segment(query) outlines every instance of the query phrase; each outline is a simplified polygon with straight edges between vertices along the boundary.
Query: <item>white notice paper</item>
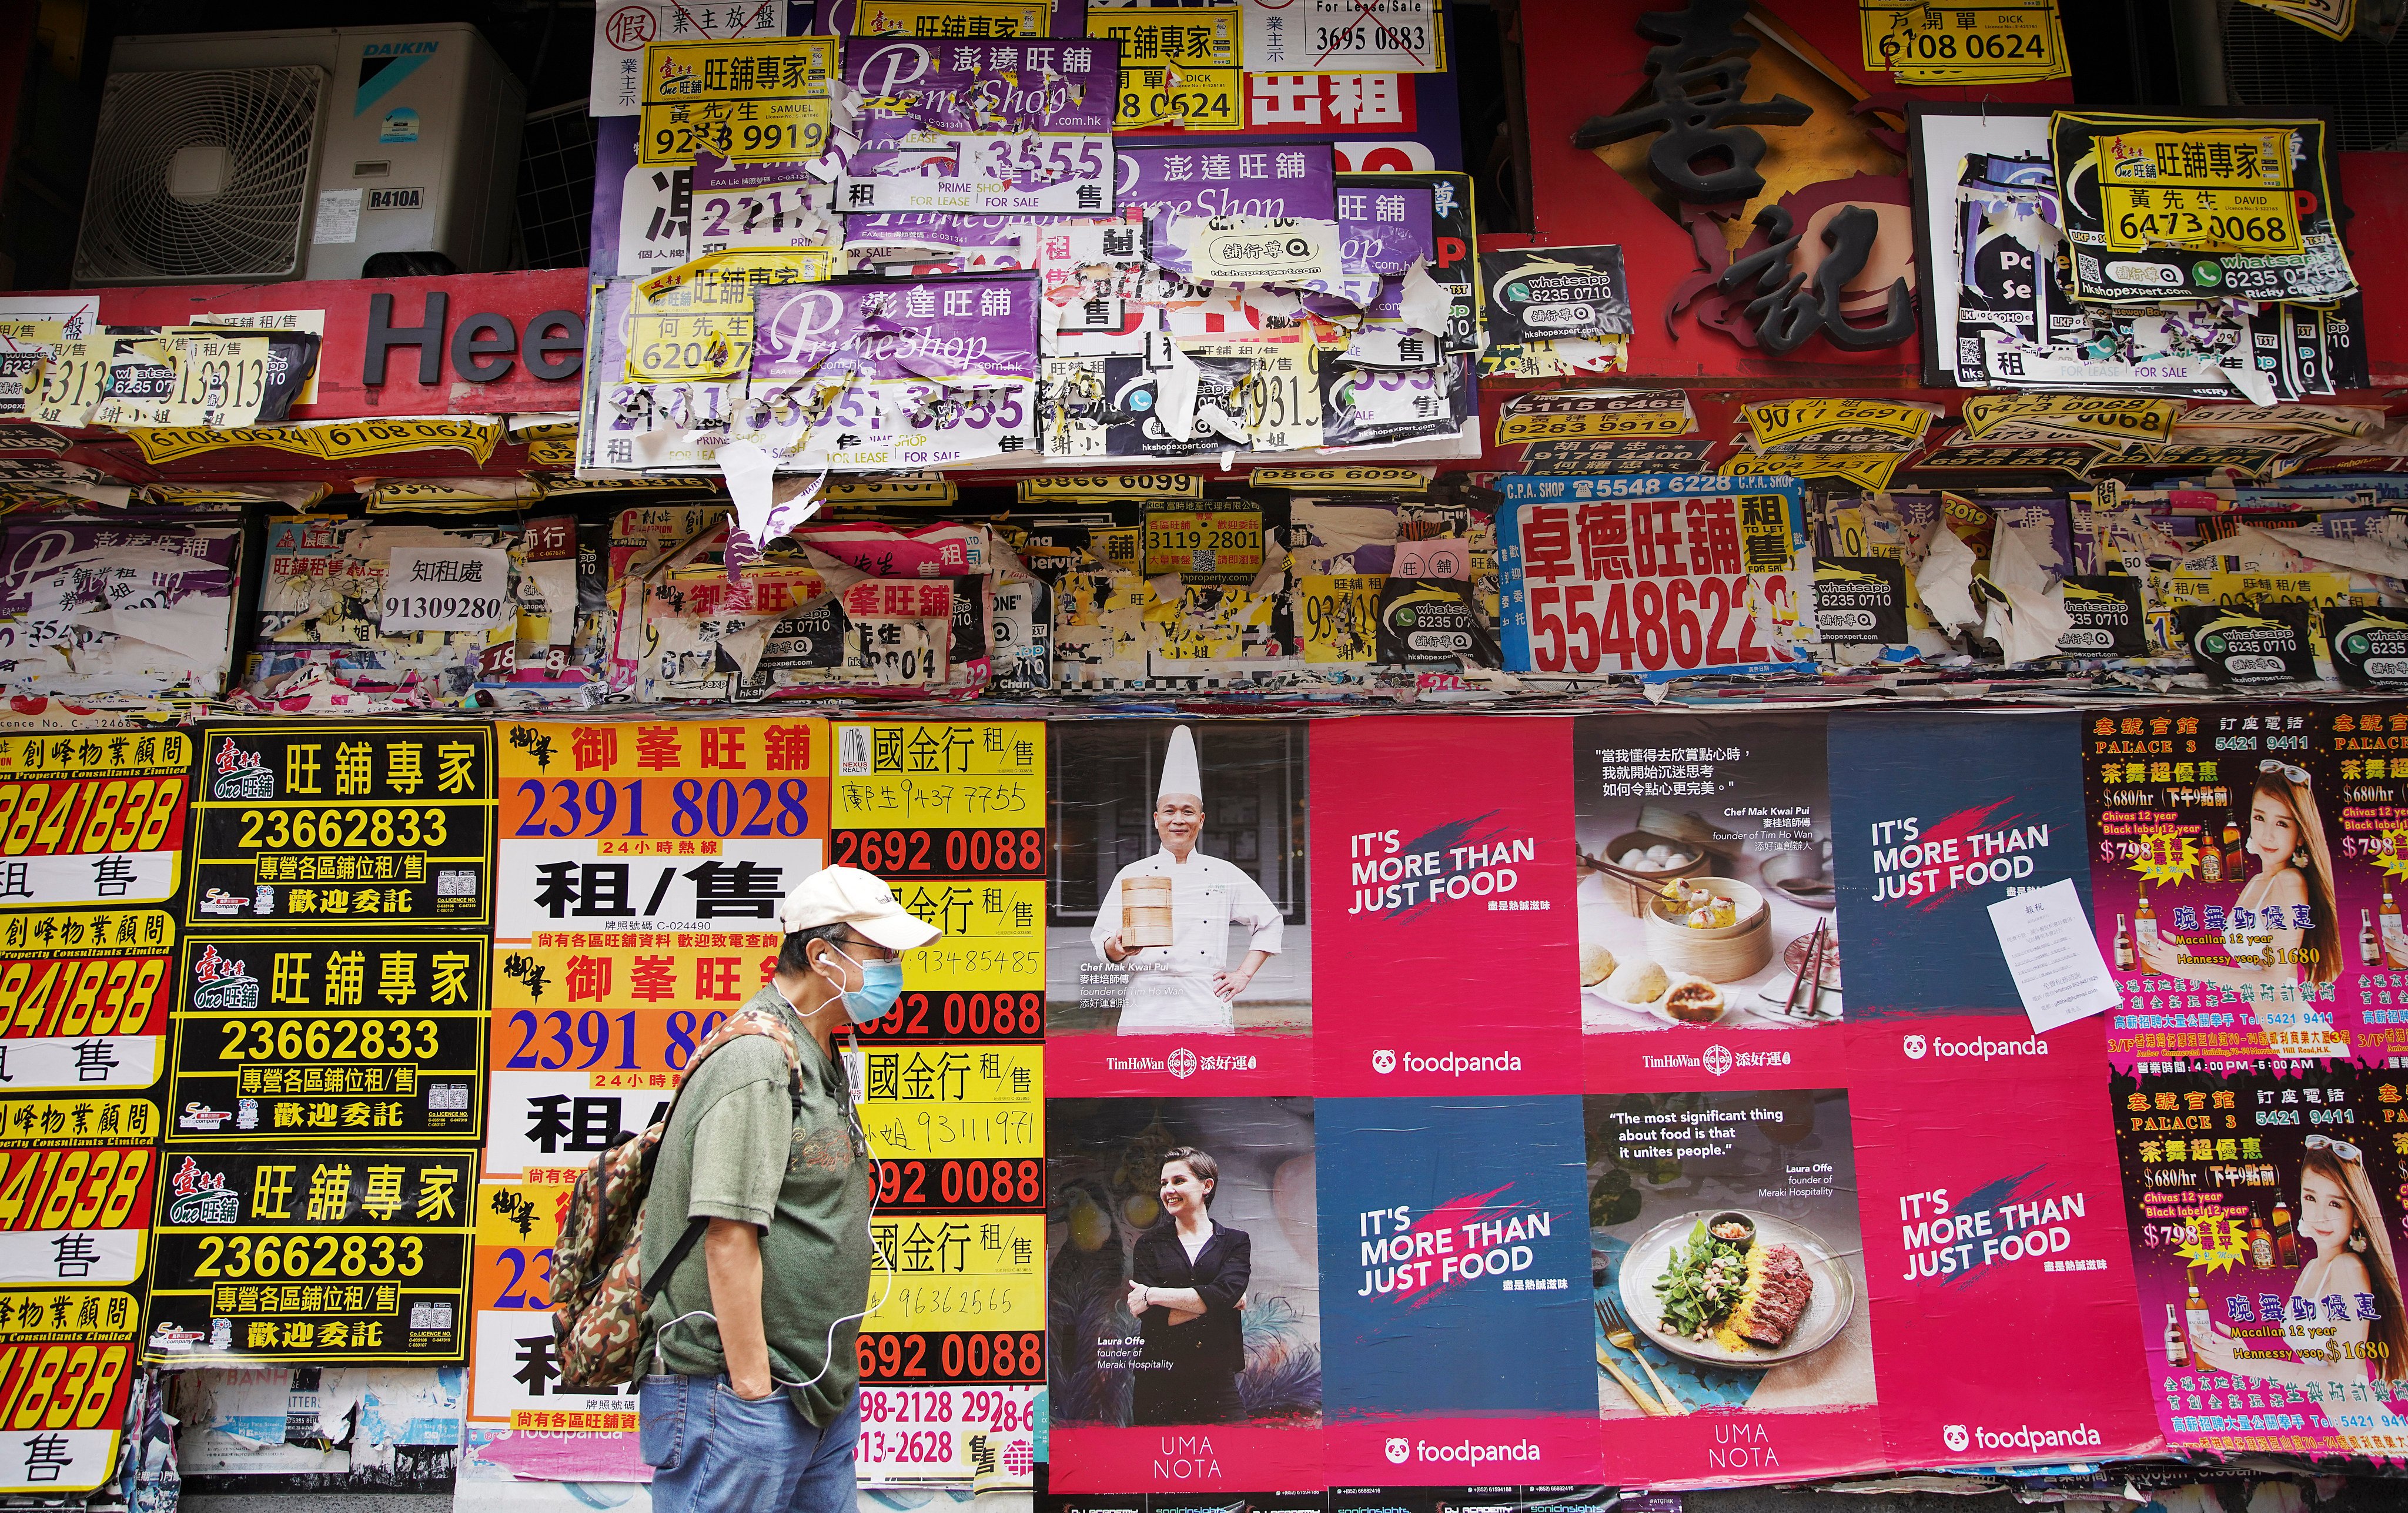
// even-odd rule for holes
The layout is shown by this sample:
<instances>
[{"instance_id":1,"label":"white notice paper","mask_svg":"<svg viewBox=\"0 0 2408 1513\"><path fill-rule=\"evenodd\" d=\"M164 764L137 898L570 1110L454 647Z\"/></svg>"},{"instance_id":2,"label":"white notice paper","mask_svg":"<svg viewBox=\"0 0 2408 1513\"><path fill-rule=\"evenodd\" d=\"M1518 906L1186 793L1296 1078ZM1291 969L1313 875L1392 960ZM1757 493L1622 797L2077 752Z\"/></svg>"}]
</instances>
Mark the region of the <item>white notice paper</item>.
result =
<instances>
[{"instance_id":1,"label":"white notice paper","mask_svg":"<svg viewBox=\"0 0 2408 1513\"><path fill-rule=\"evenodd\" d=\"M509 594L509 563L507 550L457 548L394 548L392 552L381 596L380 630L388 635L423 630L487 630L516 615L516 607Z\"/></svg>"},{"instance_id":2,"label":"white notice paper","mask_svg":"<svg viewBox=\"0 0 2408 1513\"><path fill-rule=\"evenodd\" d=\"M2043 1033L2073 1021L2108 1010L2122 1002L2120 993L2100 949L2088 916L2071 879L2063 880L1987 906L1993 926L2035 1033Z\"/></svg>"},{"instance_id":3,"label":"white notice paper","mask_svg":"<svg viewBox=\"0 0 2408 1513\"><path fill-rule=\"evenodd\" d=\"M320 191L312 239L314 245L340 245L356 243L365 190L356 189Z\"/></svg>"}]
</instances>

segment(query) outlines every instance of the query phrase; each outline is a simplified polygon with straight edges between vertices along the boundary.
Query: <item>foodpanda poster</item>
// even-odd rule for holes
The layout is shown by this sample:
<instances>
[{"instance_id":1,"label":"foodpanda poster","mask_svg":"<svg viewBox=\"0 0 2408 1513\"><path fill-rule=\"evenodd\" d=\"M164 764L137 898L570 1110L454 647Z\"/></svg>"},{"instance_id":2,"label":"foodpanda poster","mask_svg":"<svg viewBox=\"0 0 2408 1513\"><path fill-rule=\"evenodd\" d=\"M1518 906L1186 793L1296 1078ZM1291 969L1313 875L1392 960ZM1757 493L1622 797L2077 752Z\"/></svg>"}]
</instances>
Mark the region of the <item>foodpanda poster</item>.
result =
<instances>
[{"instance_id":1,"label":"foodpanda poster","mask_svg":"<svg viewBox=\"0 0 2408 1513\"><path fill-rule=\"evenodd\" d=\"M2137 1354L2117 1334L2134 1306L2112 1133L2101 1095L2104 1032L2100 1016L2080 1020L2036 1036L2020 1014L1918 1017L1850 1028L1853 1072L1850 1103L1860 1177L1865 1253L1887 1458L1891 1463L1931 1466L2085 1463L2161 1449Z\"/></svg>"},{"instance_id":2,"label":"foodpanda poster","mask_svg":"<svg viewBox=\"0 0 2408 1513\"><path fill-rule=\"evenodd\" d=\"M1834 866L1840 913L1848 921L1847 1012L1851 1021L1924 1014L2022 1013L2022 1004L1986 911L1990 904L2071 878L2087 907L2089 885L2079 746L2080 715L2000 713L1914 717L1834 715L1830 722L1829 770L1842 776L1833 792Z\"/></svg>"},{"instance_id":3,"label":"foodpanda poster","mask_svg":"<svg viewBox=\"0 0 2408 1513\"><path fill-rule=\"evenodd\" d=\"M1783 1079L1808 1074L1842 1078L1844 997L1824 714L1805 713L1727 718L1602 716L1573 721L1573 799L1578 881L1580 1019L1591 1088L1653 1085L1656 1073L1701 1070L1711 1049L1724 1072L1780 1068Z\"/></svg>"},{"instance_id":4,"label":"foodpanda poster","mask_svg":"<svg viewBox=\"0 0 2408 1513\"><path fill-rule=\"evenodd\" d=\"M1314 722L1311 735L1314 797L1310 821L1317 971L1314 1000L1315 1092L1325 1096L1414 1096L1489 1091L1514 1095L1579 1092L1581 1077L1574 853L1569 807L1572 722L1558 718L1362 717Z\"/></svg>"},{"instance_id":5,"label":"foodpanda poster","mask_svg":"<svg viewBox=\"0 0 2408 1513\"><path fill-rule=\"evenodd\" d=\"M1596 1376L1609 1480L1624 1485L1776 1483L1844 1474L1880 1465L1882 1440L1849 1095L1843 1089L1616 1093L1585 1099Z\"/></svg>"},{"instance_id":6,"label":"foodpanda poster","mask_svg":"<svg viewBox=\"0 0 2408 1513\"><path fill-rule=\"evenodd\" d=\"M1317 1101L1325 1463L1332 1485L1411 1486L1597 1481L1599 1463L1581 1101L1575 1097L1469 1096Z\"/></svg>"},{"instance_id":7,"label":"foodpanda poster","mask_svg":"<svg viewBox=\"0 0 2408 1513\"><path fill-rule=\"evenodd\" d=\"M1053 1489L1064 1492L1244 1492L1322 1485L1323 1368L1314 1107L1311 1098L1121 1098L1048 1099L1048 1385Z\"/></svg>"}]
</instances>

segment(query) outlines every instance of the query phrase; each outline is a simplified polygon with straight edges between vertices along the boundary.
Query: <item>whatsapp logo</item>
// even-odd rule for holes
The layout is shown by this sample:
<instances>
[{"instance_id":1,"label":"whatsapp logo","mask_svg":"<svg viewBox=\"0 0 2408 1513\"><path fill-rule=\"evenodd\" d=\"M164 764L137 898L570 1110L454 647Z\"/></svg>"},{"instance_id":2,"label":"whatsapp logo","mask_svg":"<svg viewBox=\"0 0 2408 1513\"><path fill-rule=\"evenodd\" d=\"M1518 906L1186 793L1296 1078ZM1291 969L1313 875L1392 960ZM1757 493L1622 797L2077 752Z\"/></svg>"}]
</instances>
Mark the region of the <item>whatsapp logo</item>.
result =
<instances>
[{"instance_id":1,"label":"whatsapp logo","mask_svg":"<svg viewBox=\"0 0 2408 1513\"><path fill-rule=\"evenodd\" d=\"M2223 280L2223 272L2219 263L2213 260L2202 260L2193 265L2192 276L2195 282L2200 288L2214 288L2219 286Z\"/></svg>"}]
</instances>

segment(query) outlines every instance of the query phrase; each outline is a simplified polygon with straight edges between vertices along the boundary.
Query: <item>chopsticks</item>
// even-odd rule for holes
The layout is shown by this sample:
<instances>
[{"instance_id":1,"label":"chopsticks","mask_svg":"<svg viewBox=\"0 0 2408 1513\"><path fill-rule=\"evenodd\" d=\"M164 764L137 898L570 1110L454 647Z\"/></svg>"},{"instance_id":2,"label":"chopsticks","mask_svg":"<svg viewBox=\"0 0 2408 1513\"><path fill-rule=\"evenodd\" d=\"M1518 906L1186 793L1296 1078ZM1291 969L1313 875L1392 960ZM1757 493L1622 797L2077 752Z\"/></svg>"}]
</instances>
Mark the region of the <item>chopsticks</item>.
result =
<instances>
[{"instance_id":1,"label":"chopsticks","mask_svg":"<svg viewBox=\"0 0 2408 1513\"><path fill-rule=\"evenodd\" d=\"M1830 928L1829 920L1818 920L1804 956L1800 969L1785 1003L1784 1012L1788 1018L1819 1016L1820 976Z\"/></svg>"}]
</instances>

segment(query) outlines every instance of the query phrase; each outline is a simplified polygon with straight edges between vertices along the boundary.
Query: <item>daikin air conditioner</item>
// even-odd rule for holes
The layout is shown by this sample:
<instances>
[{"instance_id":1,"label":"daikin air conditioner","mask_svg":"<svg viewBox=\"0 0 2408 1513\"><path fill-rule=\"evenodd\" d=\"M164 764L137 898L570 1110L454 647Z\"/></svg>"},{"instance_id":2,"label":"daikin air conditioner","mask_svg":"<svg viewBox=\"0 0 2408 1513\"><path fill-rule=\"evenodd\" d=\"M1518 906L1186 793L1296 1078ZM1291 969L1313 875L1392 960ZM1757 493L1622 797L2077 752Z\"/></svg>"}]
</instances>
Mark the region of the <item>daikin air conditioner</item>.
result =
<instances>
[{"instance_id":1,"label":"daikin air conditioner","mask_svg":"<svg viewBox=\"0 0 2408 1513\"><path fill-rule=\"evenodd\" d=\"M379 253L438 253L459 271L493 271L508 257L524 101L521 85L472 25L449 24L122 37L114 44L73 271L78 286L362 278L366 260Z\"/></svg>"}]
</instances>

